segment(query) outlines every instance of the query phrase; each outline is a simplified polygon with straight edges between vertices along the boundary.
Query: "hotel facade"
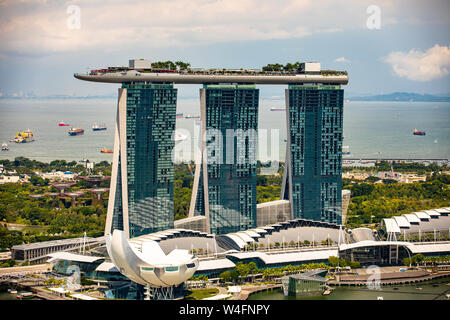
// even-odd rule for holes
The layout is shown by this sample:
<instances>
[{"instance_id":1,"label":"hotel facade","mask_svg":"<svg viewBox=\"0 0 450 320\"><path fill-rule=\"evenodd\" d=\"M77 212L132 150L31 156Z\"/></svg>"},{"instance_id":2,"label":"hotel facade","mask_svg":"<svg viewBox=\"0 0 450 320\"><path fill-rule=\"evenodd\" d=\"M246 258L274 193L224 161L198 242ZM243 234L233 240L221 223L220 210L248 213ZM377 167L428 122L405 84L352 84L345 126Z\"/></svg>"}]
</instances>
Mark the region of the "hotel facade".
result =
<instances>
[{"instance_id":1,"label":"hotel facade","mask_svg":"<svg viewBox=\"0 0 450 320\"><path fill-rule=\"evenodd\" d=\"M286 112L287 142L285 168L280 199L290 200L292 219L301 218L310 220L342 224L342 199L341 195L343 122L343 108L344 92L339 85L311 85L290 85L286 92Z\"/></svg>"}]
</instances>

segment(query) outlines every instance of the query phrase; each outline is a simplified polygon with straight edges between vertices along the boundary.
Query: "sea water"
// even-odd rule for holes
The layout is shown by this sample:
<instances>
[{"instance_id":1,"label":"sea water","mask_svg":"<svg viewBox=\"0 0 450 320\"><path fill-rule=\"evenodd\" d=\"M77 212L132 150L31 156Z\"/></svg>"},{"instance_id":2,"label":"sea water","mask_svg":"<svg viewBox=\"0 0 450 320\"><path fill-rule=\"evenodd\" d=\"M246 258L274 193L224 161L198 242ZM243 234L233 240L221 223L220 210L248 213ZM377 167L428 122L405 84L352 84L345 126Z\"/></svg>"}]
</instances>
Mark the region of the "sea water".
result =
<instances>
[{"instance_id":1,"label":"sea water","mask_svg":"<svg viewBox=\"0 0 450 320\"><path fill-rule=\"evenodd\" d=\"M330 295L295 296L284 296L282 289L270 291L264 291L253 294L249 296L248 300L376 300L381 297L385 300L448 300L447 295L450 289L450 277L446 277L427 281L401 285L382 285L379 290L372 290L365 286L337 286Z\"/></svg>"},{"instance_id":2,"label":"sea water","mask_svg":"<svg viewBox=\"0 0 450 320\"><path fill-rule=\"evenodd\" d=\"M117 99L63 99L59 100L29 99L1 99L0 104L0 143L6 142L11 150L0 153L0 159L13 159L20 156L47 162L57 159L74 160L78 161L84 158L97 162L103 160L112 161L112 154L103 154L99 152L103 148L113 149L115 120L117 105ZM344 136L343 145L350 147L350 158L362 158L431 159L450 158L450 102L362 102L352 101L344 104ZM269 158L284 161L286 149L286 113L282 111L270 111L271 107L285 108L284 99L262 99L260 100L259 117L259 129L264 129L268 135L268 142L272 133L278 142L278 155L272 153L269 142L259 144L259 158L264 161ZM177 100L177 113L200 115L199 99L183 99ZM9 141L14 137L17 131L31 129L35 135L35 142L19 144ZM190 133L193 138L196 119L182 119L176 119L176 127ZM59 127L58 123L62 120L72 126L83 128L85 133L79 136L68 136L69 127ZM104 124L108 127L106 131L92 131L93 123ZM416 129L426 131L426 136L416 136L411 133ZM175 155L176 161L184 157ZM183 158L193 159L191 155ZM192 141L192 151L195 145Z\"/></svg>"}]
</instances>

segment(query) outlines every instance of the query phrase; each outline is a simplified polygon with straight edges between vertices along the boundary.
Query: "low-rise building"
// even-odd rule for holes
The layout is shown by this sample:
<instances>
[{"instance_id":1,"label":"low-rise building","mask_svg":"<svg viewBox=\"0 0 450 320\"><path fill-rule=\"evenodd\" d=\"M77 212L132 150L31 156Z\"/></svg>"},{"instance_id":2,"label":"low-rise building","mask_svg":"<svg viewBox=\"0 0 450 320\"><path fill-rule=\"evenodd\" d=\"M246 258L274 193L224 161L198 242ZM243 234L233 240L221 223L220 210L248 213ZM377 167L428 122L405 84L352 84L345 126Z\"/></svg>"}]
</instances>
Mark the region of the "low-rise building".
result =
<instances>
[{"instance_id":1,"label":"low-rise building","mask_svg":"<svg viewBox=\"0 0 450 320\"><path fill-rule=\"evenodd\" d=\"M427 239L449 239L450 235L450 208L438 208L440 209L427 210L415 212L408 214L404 214L400 216L395 216L391 218L386 218L381 221L381 232L391 239L396 239L401 237L405 240L415 240L419 241Z\"/></svg>"},{"instance_id":2,"label":"low-rise building","mask_svg":"<svg viewBox=\"0 0 450 320\"><path fill-rule=\"evenodd\" d=\"M273 201L257 204L257 227L266 226L268 225L286 221L292 219L290 201L288 200L276 200ZM342 190L342 223L344 226L349 203L351 195L351 190Z\"/></svg>"},{"instance_id":3,"label":"low-rise building","mask_svg":"<svg viewBox=\"0 0 450 320\"><path fill-rule=\"evenodd\" d=\"M282 277L283 291L285 296L292 296L315 295L321 294L324 290L326 286L327 279L321 276L320 275L321 271L311 271L293 275Z\"/></svg>"},{"instance_id":4,"label":"low-rise building","mask_svg":"<svg viewBox=\"0 0 450 320\"><path fill-rule=\"evenodd\" d=\"M273 201L257 204L257 226L264 226L275 223L285 221L291 219L291 215L290 200L277 200Z\"/></svg>"},{"instance_id":5,"label":"low-rise building","mask_svg":"<svg viewBox=\"0 0 450 320\"><path fill-rule=\"evenodd\" d=\"M6 251L8 252L0 252L0 261L4 261L10 259L11 259L11 251Z\"/></svg>"},{"instance_id":6,"label":"low-rise building","mask_svg":"<svg viewBox=\"0 0 450 320\"><path fill-rule=\"evenodd\" d=\"M48 179L51 181L73 181L75 180L77 176L75 173L71 172L54 171L56 172L52 172L42 173L41 176L44 179Z\"/></svg>"},{"instance_id":7,"label":"low-rise building","mask_svg":"<svg viewBox=\"0 0 450 320\"><path fill-rule=\"evenodd\" d=\"M1 176L0 177L0 184L9 183L16 183L20 181L20 177L18 176L7 176L3 175Z\"/></svg>"},{"instance_id":8,"label":"low-rise building","mask_svg":"<svg viewBox=\"0 0 450 320\"><path fill-rule=\"evenodd\" d=\"M420 175L408 174L404 174L399 178L398 182L403 183L412 183L417 182L426 181L426 175Z\"/></svg>"},{"instance_id":9,"label":"low-rise building","mask_svg":"<svg viewBox=\"0 0 450 320\"><path fill-rule=\"evenodd\" d=\"M373 176L382 179L390 179L397 180L401 178L401 173L394 172L388 171L382 171L377 173Z\"/></svg>"},{"instance_id":10,"label":"low-rise building","mask_svg":"<svg viewBox=\"0 0 450 320\"><path fill-rule=\"evenodd\" d=\"M47 241L13 246L11 249L12 258L18 262L23 262L27 261L35 263L43 262L47 260L49 254L62 251L75 250L83 248L90 248L104 243L104 237L96 238L75 238L56 240Z\"/></svg>"},{"instance_id":11,"label":"low-rise building","mask_svg":"<svg viewBox=\"0 0 450 320\"><path fill-rule=\"evenodd\" d=\"M348 244L341 244L339 247L339 257L347 260L360 262L361 266L376 265L382 266L387 265L400 265L403 263L403 259L410 258L416 254L421 254L426 257L441 256L445 256L449 254L450 250L450 243L448 242L423 244L425 243L415 243L400 241L379 241L365 240L359 242Z\"/></svg>"},{"instance_id":12,"label":"low-rise building","mask_svg":"<svg viewBox=\"0 0 450 320\"><path fill-rule=\"evenodd\" d=\"M359 180L364 180L366 179L371 175L367 173L362 172L364 173L356 172L358 173L352 172L343 172L342 174L342 178L348 179Z\"/></svg>"},{"instance_id":13,"label":"low-rise building","mask_svg":"<svg viewBox=\"0 0 450 320\"><path fill-rule=\"evenodd\" d=\"M194 230L202 232L206 232L207 228L206 227L206 217L204 216L199 215L199 216L190 217L182 219L176 220L174 222L174 228L179 229L185 229Z\"/></svg>"}]
</instances>

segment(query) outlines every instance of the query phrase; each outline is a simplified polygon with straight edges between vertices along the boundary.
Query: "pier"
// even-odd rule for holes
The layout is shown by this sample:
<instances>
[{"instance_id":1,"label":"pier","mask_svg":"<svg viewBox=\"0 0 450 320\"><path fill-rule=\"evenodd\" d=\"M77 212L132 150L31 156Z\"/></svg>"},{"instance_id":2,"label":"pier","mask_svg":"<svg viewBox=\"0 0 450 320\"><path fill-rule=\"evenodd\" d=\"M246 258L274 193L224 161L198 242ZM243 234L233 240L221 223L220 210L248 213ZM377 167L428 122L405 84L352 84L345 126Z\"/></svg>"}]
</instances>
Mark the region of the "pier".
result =
<instances>
[{"instance_id":1,"label":"pier","mask_svg":"<svg viewBox=\"0 0 450 320\"><path fill-rule=\"evenodd\" d=\"M229 300L247 300L247 299L250 295L254 293L263 291L272 290L280 288L282 288L282 284L264 284L266 285L248 286L242 286L241 289L239 296L230 298Z\"/></svg>"}]
</instances>

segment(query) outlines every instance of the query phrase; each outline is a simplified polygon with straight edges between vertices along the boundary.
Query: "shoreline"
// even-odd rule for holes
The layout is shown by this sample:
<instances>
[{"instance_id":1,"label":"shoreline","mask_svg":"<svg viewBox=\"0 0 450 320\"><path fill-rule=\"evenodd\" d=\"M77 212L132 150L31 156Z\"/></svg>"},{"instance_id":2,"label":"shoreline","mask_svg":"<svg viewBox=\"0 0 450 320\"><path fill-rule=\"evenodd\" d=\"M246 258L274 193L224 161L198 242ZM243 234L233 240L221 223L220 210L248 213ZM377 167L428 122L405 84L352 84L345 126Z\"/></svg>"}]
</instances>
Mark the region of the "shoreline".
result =
<instances>
[{"instance_id":1,"label":"shoreline","mask_svg":"<svg viewBox=\"0 0 450 320\"><path fill-rule=\"evenodd\" d=\"M450 162L450 157L448 158L442 157L444 158L395 158L389 157L385 158L381 157L382 158L367 157L369 158L361 157L343 157L342 160L345 161L368 161L372 162L385 161L410 161L414 162L431 161L443 161ZM6 152L2 152L4 153L0 154L0 161L14 161L15 158L25 158L30 160L34 160L40 162L49 163L56 160L60 161L64 160L65 161L75 161L77 160L58 158L53 158L47 162L48 161L39 160L35 158L31 158L34 156L26 155L19 155L14 157L14 159L7 158L1 157L1 155L7 156ZM184 161L178 161L174 164L186 164L190 162ZM263 165L269 161L264 162L258 159ZM343 167L346 167L344 162ZM109 159L102 159L107 161ZM284 161L279 160L283 163ZM112 154L110 157L112 158ZM82 156L80 160L82 160Z\"/></svg>"},{"instance_id":2,"label":"shoreline","mask_svg":"<svg viewBox=\"0 0 450 320\"><path fill-rule=\"evenodd\" d=\"M383 286L396 285L406 285L423 282L446 277L450 277L450 271L446 271L446 272L434 274L429 274L422 277L407 281L404 279L399 278L397 279L391 279L387 281L380 280L379 284ZM273 291L275 289L282 288L282 284L275 284L273 285L261 286L253 288L248 288L251 290L242 290L240 296L235 300L247 300L252 295L256 293L269 291ZM345 283L341 282L341 283L331 281L327 282L327 286L332 286L331 295L335 288L340 287L356 287L367 286L367 282L365 281L357 283Z\"/></svg>"},{"instance_id":3,"label":"shoreline","mask_svg":"<svg viewBox=\"0 0 450 320\"><path fill-rule=\"evenodd\" d=\"M443 271L445 272L432 273L428 273L421 276L402 277L385 279L380 279L379 282L380 285L386 285L407 284L418 283L444 277L450 276L450 271ZM340 280L338 281L334 280L328 281L328 285L337 286L365 286L368 284L367 280ZM368 279L371 275L367 275ZM398 272L399 274L405 272Z\"/></svg>"}]
</instances>

